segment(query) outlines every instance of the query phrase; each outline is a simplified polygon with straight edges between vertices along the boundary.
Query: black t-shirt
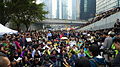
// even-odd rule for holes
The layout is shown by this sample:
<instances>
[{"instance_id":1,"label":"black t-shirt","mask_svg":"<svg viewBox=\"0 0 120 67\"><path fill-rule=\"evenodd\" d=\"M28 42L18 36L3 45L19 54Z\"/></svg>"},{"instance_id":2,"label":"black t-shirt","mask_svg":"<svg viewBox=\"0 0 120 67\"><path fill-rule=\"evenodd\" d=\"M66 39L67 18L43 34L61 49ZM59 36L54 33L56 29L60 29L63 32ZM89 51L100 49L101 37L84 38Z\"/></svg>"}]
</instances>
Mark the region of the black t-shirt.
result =
<instances>
[{"instance_id":1,"label":"black t-shirt","mask_svg":"<svg viewBox=\"0 0 120 67\"><path fill-rule=\"evenodd\" d=\"M116 22L114 25L114 27L120 27L120 22Z\"/></svg>"}]
</instances>

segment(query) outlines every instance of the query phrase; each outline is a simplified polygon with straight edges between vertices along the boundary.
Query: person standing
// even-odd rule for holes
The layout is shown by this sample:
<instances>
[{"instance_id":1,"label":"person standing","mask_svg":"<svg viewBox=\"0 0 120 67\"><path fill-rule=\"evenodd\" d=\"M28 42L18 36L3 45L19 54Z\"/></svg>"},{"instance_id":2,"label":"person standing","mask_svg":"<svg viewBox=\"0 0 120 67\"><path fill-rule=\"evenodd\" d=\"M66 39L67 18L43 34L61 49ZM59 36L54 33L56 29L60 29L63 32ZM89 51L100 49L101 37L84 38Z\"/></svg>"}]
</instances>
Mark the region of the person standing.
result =
<instances>
[{"instance_id":1,"label":"person standing","mask_svg":"<svg viewBox=\"0 0 120 67\"><path fill-rule=\"evenodd\" d=\"M115 47L119 52L116 56L114 60L113 60L111 65L113 66L111 67L120 67L120 37L117 37L113 40L114 42Z\"/></svg>"},{"instance_id":2,"label":"person standing","mask_svg":"<svg viewBox=\"0 0 120 67\"><path fill-rule=\"evenodd\" d=\"M106 37L104 41L103 47L106 51L107 50L111 49L111 47L113 43L113 41L112 34L108 34L107 36L106 34ZM109 60L109 55L105 52L104 51L104 56L105 60L109 62L110 58Z\"/></svg>"},{"instance_id":3,"label":"person standing","mask_svg":"<svg viewBox=\"0 0 120 67\"><path fill-rule=\"evenodd\" d=\"M47 35L49 41L50 40L52 39L52 33L49 31Z\"/></svg>"},{"instance_id":4,"label":"person standing","mask_svg":"<svg viewBox=\"0 0 120 67\"><path fill-rule=\"evenodd\" d=\"M116 22L114 25L114 27L115 33L119 33L120 29L120 22L118 18Z\"/></svg>"}]
</instances>

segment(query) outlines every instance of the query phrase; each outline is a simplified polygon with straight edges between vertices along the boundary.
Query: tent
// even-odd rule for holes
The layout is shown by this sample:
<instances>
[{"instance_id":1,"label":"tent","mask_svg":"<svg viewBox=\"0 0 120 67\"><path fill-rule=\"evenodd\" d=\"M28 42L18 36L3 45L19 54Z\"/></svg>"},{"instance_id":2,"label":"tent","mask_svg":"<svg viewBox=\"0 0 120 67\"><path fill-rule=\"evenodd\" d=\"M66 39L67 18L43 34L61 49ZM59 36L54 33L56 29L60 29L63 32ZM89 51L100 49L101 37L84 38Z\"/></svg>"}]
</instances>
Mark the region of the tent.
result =
<instances>
[{"instance_id":1,"label":"tent","mask_svg":"<svg viewBox=\"0 0 120 67\"><path fill-rule=\"evenodd\" d=\"M0 25L0 35L2 35L6 33L7 34L19 33L18 32L18 31L13 30L4 26L1 24Z\"/></svg>"}]
</instances>

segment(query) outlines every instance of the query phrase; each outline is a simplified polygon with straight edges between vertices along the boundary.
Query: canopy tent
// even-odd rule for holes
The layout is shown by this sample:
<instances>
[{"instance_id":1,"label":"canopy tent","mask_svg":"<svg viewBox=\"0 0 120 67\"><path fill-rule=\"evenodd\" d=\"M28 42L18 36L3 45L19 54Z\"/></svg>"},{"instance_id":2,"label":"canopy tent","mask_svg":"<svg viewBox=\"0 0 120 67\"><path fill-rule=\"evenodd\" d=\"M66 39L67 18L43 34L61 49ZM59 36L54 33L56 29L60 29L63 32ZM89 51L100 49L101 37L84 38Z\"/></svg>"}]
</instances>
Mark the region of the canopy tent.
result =
<instances>
[{"instance_id":1,"label":"canopy tent","mask_svg":"<svg viewBox=\"0 0 120 67\"><path fill-rule=\"evenodd\" d=\"M0 25L0 35L2 35L6 33L7 34L11 34L19 32L14 30L13 30L4 26L1 24Z\"/></svg>"}]
</instances>

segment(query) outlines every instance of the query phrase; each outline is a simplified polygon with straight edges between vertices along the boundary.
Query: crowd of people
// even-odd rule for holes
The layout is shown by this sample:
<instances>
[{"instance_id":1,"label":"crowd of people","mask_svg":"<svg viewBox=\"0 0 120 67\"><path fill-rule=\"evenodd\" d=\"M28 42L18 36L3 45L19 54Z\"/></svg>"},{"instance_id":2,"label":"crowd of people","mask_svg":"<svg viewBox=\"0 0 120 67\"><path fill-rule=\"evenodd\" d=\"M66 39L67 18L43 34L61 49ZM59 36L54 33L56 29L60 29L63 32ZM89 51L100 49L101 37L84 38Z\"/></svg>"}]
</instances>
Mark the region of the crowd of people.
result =
<instances>
[{"instance_id":1,"label":"crowd of people","mask_svg":"<svg viewBox=\"0 0 120 67\"><path fill-rule=\"evenodd\" d=\"M105 18L110 16L111 15L112 15L120 11L120 7L116 7L118 8L114 8L105 12L95 15L97 16L95 17L89 21L88 22L87 24L83 25L83 27L93 23Z\"/></svg>"},{"instance_id":2,"label":"crowd of people","mask_svg":"<svg viewBox=\"0 0 120 67\"><path fill-rule=\"evenodd\" d=\"M80 32L74 31L51 31L45 32L39 31L41 32L35 31L27 32L23 33L13 34L4 34L2 38L0 38L0 67L10 67L8 66L15 67L94 67L103 66L101 67L110 66L114 67L118 66L119 67L120 65L120 59L118 54L120 54L120 44L120 38L119 40L120 34L115 34L114 30L108 31L109 30L106 30L102 31L78 31ZM114 50L115 51L110 51L106 49L111 49L111 46ZM115 49L116 45L117 43L117 50Z\"/></svg>"}]
</instances>

